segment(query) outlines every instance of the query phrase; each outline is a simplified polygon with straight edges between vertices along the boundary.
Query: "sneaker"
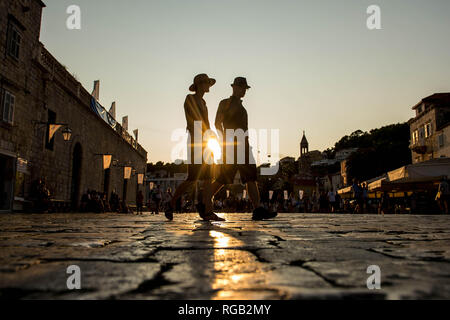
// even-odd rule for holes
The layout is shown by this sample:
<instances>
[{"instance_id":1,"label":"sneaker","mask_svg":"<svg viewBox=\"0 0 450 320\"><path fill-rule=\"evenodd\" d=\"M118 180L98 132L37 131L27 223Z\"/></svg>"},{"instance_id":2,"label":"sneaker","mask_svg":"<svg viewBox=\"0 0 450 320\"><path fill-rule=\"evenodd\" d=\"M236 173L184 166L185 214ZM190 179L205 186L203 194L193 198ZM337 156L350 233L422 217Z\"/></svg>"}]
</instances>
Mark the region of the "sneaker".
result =
<instances>
[{"instance_id":1,"label":"sneaker","mask_svg":"<svg viewBox=\"0 0 450 320\"><path fill-rule=\"evenodd\" d=\"M253 215L252 220L257 221L265 220L270 219L277 217L278 213L276 212L271 212L262 207L259 207L253 211Z\"/></svg>"},{"instance_id":2,"label":"sneaker","mask_svg":"<svg viewBox=\"0 0 450 320\"><path fill-rule=\"evenodd\" d=\"M221 222L226 221L225 219L218 216L213 212L210 213L202 216L202 217L204 221L219 221Z\"/></svg>"},{"instance_id":3,"label":"sneaker","mask_svg":"<svg viewBox=\"0 0 450 320\"><path fill-rule=\"evenodd\" d=\"M165 216L169 221L173 221L173 209L171 205L169 204L166 210L165 211Z\"/></svg>"}]
</instances>

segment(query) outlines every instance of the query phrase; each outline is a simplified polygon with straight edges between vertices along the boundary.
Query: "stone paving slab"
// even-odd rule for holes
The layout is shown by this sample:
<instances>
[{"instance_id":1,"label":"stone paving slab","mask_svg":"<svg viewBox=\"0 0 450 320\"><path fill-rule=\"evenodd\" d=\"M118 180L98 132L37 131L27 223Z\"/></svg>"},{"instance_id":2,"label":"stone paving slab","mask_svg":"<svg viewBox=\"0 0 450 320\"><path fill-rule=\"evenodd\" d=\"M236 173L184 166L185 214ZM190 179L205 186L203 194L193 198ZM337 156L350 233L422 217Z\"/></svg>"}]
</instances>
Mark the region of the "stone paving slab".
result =
<instances>
[{"instance_id":1,"label":"stone paving slab","mask_svg":"<svg viewBox=\"0 0 450 320\"><path fill-rule=\"evenodd\" d=\"M194 214L176 215L174 222L167 222L162 215L76 214L6 214L0 216L0 298L29 299L346 299L450 299L450 216L365 215L283 214L273 221L252 222L249 214L223 214L227 222L203 222ZM367 290L367 268L370 264L381 267L381 290ZM81 290L68 290L66 282L69 276L66 271L71 264L81 268Z\"/></svg>"}]
</instances>

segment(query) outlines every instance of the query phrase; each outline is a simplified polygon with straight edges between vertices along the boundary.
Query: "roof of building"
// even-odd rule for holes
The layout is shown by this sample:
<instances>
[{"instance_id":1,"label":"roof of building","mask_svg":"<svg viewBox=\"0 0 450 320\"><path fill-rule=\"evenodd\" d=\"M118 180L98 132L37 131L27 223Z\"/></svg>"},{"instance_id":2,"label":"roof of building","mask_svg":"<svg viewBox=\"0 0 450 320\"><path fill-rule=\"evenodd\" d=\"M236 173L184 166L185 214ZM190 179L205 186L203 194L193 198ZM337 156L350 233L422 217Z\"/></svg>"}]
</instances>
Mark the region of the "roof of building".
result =
<instances>
[{"instance_id":1,"label":"roof of building","mask_svg":"<svg viewBox=\"0 0 450 320\"><path fill-rule=\"evenodd\" d=\"M412 108L414 110L418 108L422 103L440 103L438 104L449 103L450 105L450 93L436 93L434 94L422 99L421 101Z\"/></svg>"},{"instance_id":2,"label":"roof of building","mask_svg":"<svg viewBox=\"0 0 450 320\"><path fill-rule=\"evenodd\" d=\"M301 146L306 146L306 148L309 144L305 134L305 130L303 133L303 137L301 141Z\"/></svg>"}]
</instances>

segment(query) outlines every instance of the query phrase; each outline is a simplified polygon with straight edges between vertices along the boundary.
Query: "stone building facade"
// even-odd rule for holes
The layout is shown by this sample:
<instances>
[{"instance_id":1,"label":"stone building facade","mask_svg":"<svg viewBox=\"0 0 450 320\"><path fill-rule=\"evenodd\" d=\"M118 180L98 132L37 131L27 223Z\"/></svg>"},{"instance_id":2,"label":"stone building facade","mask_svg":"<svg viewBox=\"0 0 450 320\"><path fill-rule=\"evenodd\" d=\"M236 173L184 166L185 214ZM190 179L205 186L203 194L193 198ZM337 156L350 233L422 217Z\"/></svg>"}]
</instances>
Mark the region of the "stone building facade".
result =
<instances>
[{"instance_id":1,"label":"stone building facade","mask_svg":"<svg viewBox=\"0 0 450 320\"><path fill-rule=\"evenodd\" d=\"M409 121L410 126L412 159L413 164L422 162L437 158L441 158L450 157L450 93L437 93L421 100L413 109L416 113L416 117Z\"/></svg>"},{"instance_id":2,"label":"stone building facade","mask_svg":"<svg viewBox=\"0 0 450 320\"><path fill-rule=\"evenodd\" d=\"M144 187L138 185L138 174L145 174L147 158L147 152L117 123L113 126L100 117L91 106L93 97L45 48L39 41L42 9L46 6L41 0L1 0L0 5L0 51L1 55L0 72L0 211L19 210L32 199L32 183L40 178L45 180L54 200L70 202L76 207L82 195L88 188L109 194L114 190L129 202L134 202L137 190ZM64 141L61 128L52 140L48 140L49 124L62 124L73 132L70 141ZM103 169L103 154L111 154L114 161L112 166L107 170ZM133 167L133 173L130 179L124 179L124 167Z\"/></svg>"}]
</instances>

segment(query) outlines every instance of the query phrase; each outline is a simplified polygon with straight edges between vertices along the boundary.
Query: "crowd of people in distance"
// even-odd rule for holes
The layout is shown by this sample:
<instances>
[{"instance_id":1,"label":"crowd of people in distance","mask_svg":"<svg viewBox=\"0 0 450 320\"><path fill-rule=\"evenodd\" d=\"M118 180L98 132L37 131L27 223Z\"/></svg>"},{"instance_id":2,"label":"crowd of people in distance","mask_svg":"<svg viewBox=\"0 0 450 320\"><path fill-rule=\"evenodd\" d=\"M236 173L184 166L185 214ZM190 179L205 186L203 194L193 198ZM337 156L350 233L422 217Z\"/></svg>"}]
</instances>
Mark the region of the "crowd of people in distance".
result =
<instances>
[{"instance_id":1,"label":"crowd of people in distance","mask_svg":"<svg viewBox=\"0 0 450 320\"><path fill-rule=\"evenodd\" d=\"M381 198L370 198L367 183L360 184L355 180L352 186L352 196L343 198L333 190L327 191L313 192L311 196L305 193L302 198L291 192L286 200L283 190L274 191L271 198L262 195L261 203L266 210L282 213L339 213L362 214L398 214L418 212L420 206L429 208L434 199L433 191L428 194L414 193L405 193L404 197L396 198L390 197L388 192L383 192ZM252 204L250 200L239 195L230 194L229 198L213 198L213 207L216 212L230 213L252 213ZM155 215L164 211L173 196L171 188L163 192L159 186L151 191L147 205L148 211ZM193 200L190 194L186 193L176 201L174 213L187 213L196 212L196 204L201 200L201 193L197 197L197 201ZM439 188L440 192L436 198L443 212L448 212L448 201L450 193L448 183L443 182Z\"/></svg>"},{"instance_id":2,"label":"crowd of people in distance","mask_svg":"<svg viewBox=\"0 0 450 320\"><path fill-rule=\"evenodd\" d=\"M265 210L288 213L327 213L342 212L343 207L343 203L339 195L334 192L313 193L311 200L306 196L302 199L291 194L286 200L284 197L284 192L280 192L274 191L272 199L262 199L261 202ZM213 198L213 209L218 212L251 213L253 210L252 201L247 197L238 196L231 194L226 198ZM173 196L172 189L162 191L159 186L150 192L150 196L146 206L151 214L157 214L164 211ZM193 200L187 192L176 201L176 205L174 209L174 213L185 213L196 212L196 203L201 202L201 192L197 197L197 201Z\"/></svg>"},{"instance_id":3,"label":"crowd of people in distance","mask_svg":"<svg viewBox=\"0 0 450 320\"><path fill-rule=\"evenodd\" d=\"M147 202L147 206L148 210L151 214L158 214L164 211L172 199L173 195L171 187L164 191L162 190L160 185L158 185L150 191L149 198ZM183 210L183 206L181 206L177 212L181 213L182 212L188 212ZM179 200L181 201L181 197Z\"/></svg>"},{"instance_id":4,"label":"crowd of people in distance","mask_svg":"<svg viewBox=\"0 0 450 320\"><path fill-rule=\"evenodd\" d=\"M292 192L286 200L283 190L274 191L271 198L262 196L261 202L266 210L283 213L319 213L386 214L416 213L420 206L430 208L431 202L438 205L442 213L449 213L450 188L446 179L440 182L437 195L431 191L427 194L415 193L405 193L405 197L393 198L385 191L379 199L370 198L367 184L361 184L354 180L352 187L352 196L344 199L335 191L329 191L313 192L311 196L305 193L302 198ZM114 189L108 199L106 193L88 189L82 196L79 211L86 213L134 213L133 209L122 200ZM143 214L144 210L152 214L158 214L166 209L173 197L173 191L169 188L163 191L159 185L150 191L147 203L142 191L138 191L136 198L136 214ZM253 209L250 199L230 193L229 197L212 199L214 211L226 213L250 213ZM34 207L36 212L48 212L51 199L50 191L43 179L35 181L33 188ZM202 200L201 189L195 201L190 193L186 192L177 200L174 209L174 213L190 213L197 212L197 204Z\"/></svg>"},{"instance_id":5,"label":"crowd of people in distance","mask_svg":"<svg viewBox=\"0 0 450 320\"><path fill-rule=\"evenodd\" d=\"M113 190L108 202L106 193L88 189L82 196L80 206L80 212L104 213L108 212L125 213L133 213L132 209L128 206L126 202L120 199L119 195Z\"/></svg>"}]
</instances>

